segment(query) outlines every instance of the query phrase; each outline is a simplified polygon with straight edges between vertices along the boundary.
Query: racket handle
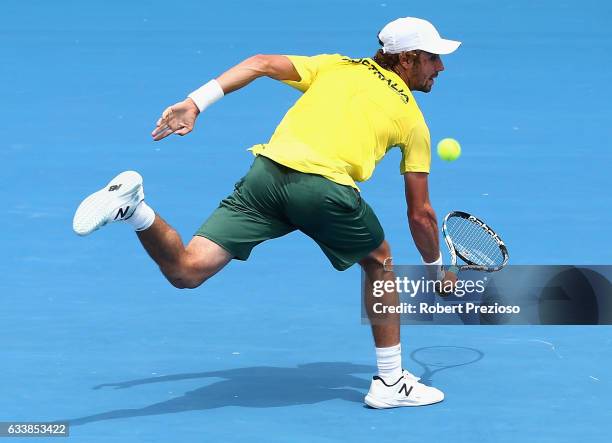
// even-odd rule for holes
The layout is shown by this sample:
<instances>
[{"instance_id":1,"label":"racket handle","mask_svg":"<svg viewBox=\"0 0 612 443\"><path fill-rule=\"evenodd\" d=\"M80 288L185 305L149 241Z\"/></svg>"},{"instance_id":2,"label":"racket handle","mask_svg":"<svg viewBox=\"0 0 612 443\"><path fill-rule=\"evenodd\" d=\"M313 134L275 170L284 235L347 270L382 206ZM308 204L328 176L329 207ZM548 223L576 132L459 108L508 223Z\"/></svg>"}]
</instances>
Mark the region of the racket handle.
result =
<instances>
[{"instance_id":1,"label":"racket handle","mask_svg":"<svg viewBox=\"0 0 612 443\"><path fill-rule=\"evenodd\" d=\"M453 265L452 265L448 267L447 271L450 272L455 273L453 274L458 275L460 270L459 266Z\"/></svg>"}]
</instances>

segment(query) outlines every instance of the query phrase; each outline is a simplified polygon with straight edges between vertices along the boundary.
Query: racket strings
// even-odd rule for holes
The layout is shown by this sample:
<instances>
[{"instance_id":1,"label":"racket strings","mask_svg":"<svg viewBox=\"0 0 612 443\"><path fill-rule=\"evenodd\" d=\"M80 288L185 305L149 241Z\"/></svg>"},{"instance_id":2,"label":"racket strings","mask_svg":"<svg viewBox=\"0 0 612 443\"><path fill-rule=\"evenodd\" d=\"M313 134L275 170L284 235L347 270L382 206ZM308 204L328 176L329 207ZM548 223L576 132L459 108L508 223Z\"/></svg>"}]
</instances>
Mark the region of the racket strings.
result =
<instances>
[{"instance_id":1,"label":"racket strings","mask_svg":"<svg viewBox=\"0 0 612 443\"><path fill-rule=\"evenodd\" d=\"M501 265L504 260L503 254L496 240L486 231L476 224L464 218L450 218L447 222L447 229L453 244L457 252L474 264L488 266L494 266Z\"/></svg>"}]
</instances>

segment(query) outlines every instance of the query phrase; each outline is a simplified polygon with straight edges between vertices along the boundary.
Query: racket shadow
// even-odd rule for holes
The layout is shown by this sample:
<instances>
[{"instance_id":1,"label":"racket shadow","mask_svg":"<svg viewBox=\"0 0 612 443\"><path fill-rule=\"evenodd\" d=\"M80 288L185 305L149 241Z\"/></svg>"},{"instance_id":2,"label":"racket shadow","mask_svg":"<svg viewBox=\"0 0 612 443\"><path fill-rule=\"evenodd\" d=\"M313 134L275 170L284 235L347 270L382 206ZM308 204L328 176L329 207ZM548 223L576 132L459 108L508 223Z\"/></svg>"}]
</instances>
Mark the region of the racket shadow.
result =
<instances>
[{"instance_id":1,"label":"racket shadow","mask_svg":"<svg viewBox=\"0 0 612 443\"><path fill-rule=\"evenodd\" d=\"M470 365L478 362L484 357L484 353L477 349L468 347L452 346L432 346L415 349L410 355L410 358L424 370L420 376L422 382L428 385L432 385L434 375L444 370Z\"/></svg>"}]
</instances>

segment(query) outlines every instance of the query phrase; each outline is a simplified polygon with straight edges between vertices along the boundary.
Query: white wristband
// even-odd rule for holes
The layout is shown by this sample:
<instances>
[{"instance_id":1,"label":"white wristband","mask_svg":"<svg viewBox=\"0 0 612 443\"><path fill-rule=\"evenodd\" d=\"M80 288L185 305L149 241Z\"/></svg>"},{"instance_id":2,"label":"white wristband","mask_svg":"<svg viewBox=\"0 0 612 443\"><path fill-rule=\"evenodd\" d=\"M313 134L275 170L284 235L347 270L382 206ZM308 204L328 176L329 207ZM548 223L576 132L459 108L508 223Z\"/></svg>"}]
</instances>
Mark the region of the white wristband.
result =
<instances>
[{"instance_id":1,"label":"white wristband","mask_svg":"<svg viewBox=\"0 0 612 443\"><path fill-rule=\"evenodd\" d=\"M208 107L223 97L225 96L223 90L217 81L218 80L213 79L208 82L196 90L190 93L188 97L192 99L200 111L201 113Z\"/></svg>"},{"instance_id":2,"label":"white wristband","mask_svg":"<svg viewBox=\"0 0 612 443\"><path fill-rule=\"evenodd\" d=\"M426 262L422 257L422 261L424 265L436 266L441 266L443 263L442 259L442 255L441 251L438 259L437 259L433 262L430 263Z\"/></svg>"},{"instance_id":3,"label":"white wristband","mask_svg":"<svg viewBox=\"0 0 612 443\"><path fill-rule=\"evenodd\" d=\"M423 264L426 266L426 270L429 278L438 280L442 280L445 274L443 268L442 252L440 252L439 258L433 262L429 263L422 259Z\"/></svg>"}]
</instances>

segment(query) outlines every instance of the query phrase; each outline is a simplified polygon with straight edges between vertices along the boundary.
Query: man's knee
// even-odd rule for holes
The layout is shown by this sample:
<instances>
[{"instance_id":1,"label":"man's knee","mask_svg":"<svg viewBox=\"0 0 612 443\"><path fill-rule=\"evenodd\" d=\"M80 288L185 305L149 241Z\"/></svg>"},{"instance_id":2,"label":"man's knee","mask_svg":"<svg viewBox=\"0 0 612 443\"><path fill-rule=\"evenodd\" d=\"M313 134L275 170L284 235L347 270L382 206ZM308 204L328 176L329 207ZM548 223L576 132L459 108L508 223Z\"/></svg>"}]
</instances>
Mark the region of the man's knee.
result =
<instances>
[{"instance_id":1,"label":"man's knee","mask_svg":"<svg viewBox=\"0 0 612 443\"><path fill-rule=\"evenodd\" d=\"M162 271L172 285L180 289L193 289L198 287L224 267L232 258L231 254L215 243L208 239L203 237L195 236L190 242L177 265L174 265L172 269L162 269Z\"/></svg>"},{"instance_id":2,"label":"man's knee","mask_svg":"<svg viewBox=\"0 0 612 443\"><path fill-rule=\"evenodd\" d=\"M169 282L175 287L179 289L195 289L204 283L213 273L204 266L189 260L183 260L179 266L172 269L162 269L163 273Z\"/></svg>"},{"instance_id":3,"label":"man's knee","mask_svg":"<svg viewBox=\"0 0 612 443\"><path fill-rule=\"evenodd\" d=\"M176 288L181 289L194 289L198 287L205 282L207 278L204 278L184 273L169 273L163 272L169 282Z\"/></svg>"},{"instance_id":4,"label":"man's knee","mask_svg":"<svg viewBox=\"0 0 612 443\"><path fill-rule=\"evenodd\" d=\"M171 284L176 288L181 289L194 289L198 287L203 284L206 280L206 278L203 279L199 278L194 278L190 276L176 275L166 275L166 277Z\"/></svg>"},{"instance_id":5,"label":"man's knee","mask_svg":"<svg viewBox=\"0 0 612 443\"><path fill-rule=\"evenodd\" d=\"M375 266L376 267L383 267L387 270L391 270L392 266L392 260L391 251L389 243L385 239L379 247L374 250L358 263L364 268Z\"/></svg>"}]
</instances>

